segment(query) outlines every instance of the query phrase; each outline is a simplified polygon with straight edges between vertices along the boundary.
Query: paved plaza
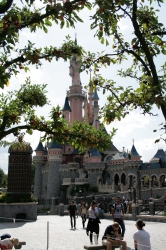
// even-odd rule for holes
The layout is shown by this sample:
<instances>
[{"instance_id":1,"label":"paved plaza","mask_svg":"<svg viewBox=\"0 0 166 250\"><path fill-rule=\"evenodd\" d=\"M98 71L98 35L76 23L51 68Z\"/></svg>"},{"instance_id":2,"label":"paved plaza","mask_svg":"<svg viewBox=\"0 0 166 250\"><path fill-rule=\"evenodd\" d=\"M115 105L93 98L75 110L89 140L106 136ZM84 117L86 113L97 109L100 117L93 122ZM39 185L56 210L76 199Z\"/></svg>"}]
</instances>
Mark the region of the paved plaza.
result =
<instances>
[{"instance_id":1,"label":"paved plaza","mask_svg":"<svg viewBox=\"0 0 166 250\"><path fill-rule=\"evenodd\" d=\"M37 221L33 222L15 222L0 222L0 236L4 233L8 233L12 235L12 237L17 237L22 241L26 241L26 245L22 247L22 250L59 250L84 250L83 246L86 244L89 244L89 238L86 234L86 230L82 228L81 218L80 217L76 219L76 230L74 231L70 229L70 220L69 216L56 216L50 215L48 216L38 216ZM150 222L146 222L145 229L151 234L151 238L152 250L157 250L166 249L166 238L165 234L166 230L166 223ZM125 221L126 227L125 239L129 248L134 249L132 236L136 228L134 221L129 221ZM101 220L100 229L99 244L101 241L102 236L107 225L111 224L112 221L105 219ZM49 223L49 248L47 248L47 226Z\"/></svg>"}]
</instances>

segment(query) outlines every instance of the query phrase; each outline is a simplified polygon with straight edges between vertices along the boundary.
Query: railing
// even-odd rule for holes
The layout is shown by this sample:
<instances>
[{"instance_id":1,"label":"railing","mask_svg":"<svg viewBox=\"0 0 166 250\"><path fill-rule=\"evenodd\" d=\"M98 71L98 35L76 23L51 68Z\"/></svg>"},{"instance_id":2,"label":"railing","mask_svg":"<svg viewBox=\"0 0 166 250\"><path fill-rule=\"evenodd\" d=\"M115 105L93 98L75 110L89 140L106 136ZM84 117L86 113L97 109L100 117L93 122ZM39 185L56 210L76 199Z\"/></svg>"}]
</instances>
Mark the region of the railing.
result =
<instances>
[{"instance_id":1,"label":"railing","mask_svg":"<svg viewBox=\"0 0 166 250\"><path fill-rule=\"evenodd\" d=\"M104 192L112 193L113 191L113 186L108 184L102 185L103 184L99 184L98 187L99 192L104 193L102 192L106 193Z\"/></svg>"},{"instance_id":2,"label":"railing","mask_svg":"<svg viewBox=\"0 0 166 250\"><path fill-rule=\"evenodd\" d=\"M156 203L154 205L154 215L163 215L161 216L166 215L166 209L164 204Z\"/></svg>"},{"instance_id":3,"label":"railing","mask_svg":"<svg viewBox=\"0 0 166 250\"><path fill-rule=\"evenodd\" d=\"M81 184L88 183L88 178L75 178L75 184Z\"/></svg>"},{"instance_id":4,"label":"railing","mask_svg":"<svg viewBox=\"0 0 166 250\"><path fill-rule=\"evenodd\" d=\"M63 178L63 184L70 184L71 182L71 178Z\"/></svg>"},{"instance_id":5,"label":"railing","mask_svg":"<svg viewBox=\"0 0 166 250\"><path fill-rule=\"evenodd\" d=\"M142 215L149 215L150 213L150 211L149 204L143 204L139 205L139 214Z\"/></svg>"}]
</instances>

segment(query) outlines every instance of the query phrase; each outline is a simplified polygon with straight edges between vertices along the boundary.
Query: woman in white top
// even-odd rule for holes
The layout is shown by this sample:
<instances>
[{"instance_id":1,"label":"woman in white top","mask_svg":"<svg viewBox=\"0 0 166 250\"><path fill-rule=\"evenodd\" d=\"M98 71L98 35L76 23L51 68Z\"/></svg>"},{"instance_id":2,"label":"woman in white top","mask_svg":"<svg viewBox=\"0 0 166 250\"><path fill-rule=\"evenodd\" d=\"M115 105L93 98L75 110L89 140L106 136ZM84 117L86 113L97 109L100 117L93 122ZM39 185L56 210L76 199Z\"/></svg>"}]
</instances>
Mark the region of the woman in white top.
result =
<instances>
[{"instance_id":1,"label":"woman in white top","mask_svg":"<svg viewBox=\"0 0 166 250\"><path fill-rule=\"evenodd\" d=\"M99 227L98 212L97 203L94 201L92 201L91 205L88 211L89 215L89 219L87 227L87 234L88 236L90 231L90 243L93 244L93 234L94 232L97 236L97 240L98 240L99 234Z\"/></svg>"},{"instance_id":2,"label":"woman in white top","mask_svg":"<svg viewBox=\"0 0 166 250\"><path fill-rule=\"evenodd\" d=\"M85 203L82 203L80 210L80 215L82 219L82 221L83 229L85 226L85 224L87 216L87 209L85 205Z\"/></svg>"},{"instance_id":3,"label":"woman in white top","mask_svg":"<svg viewBox=\"0 0 166 250\"><path fill-rule=\"evenodd\" d=\"M150 234L142 228L146 225L145 224L142 220L137 220L136 225L136 226L138 230L138 231L135 232L133 236L134 242L135 250L151 250L150 238Z\"/></svg>"}]
</instances>

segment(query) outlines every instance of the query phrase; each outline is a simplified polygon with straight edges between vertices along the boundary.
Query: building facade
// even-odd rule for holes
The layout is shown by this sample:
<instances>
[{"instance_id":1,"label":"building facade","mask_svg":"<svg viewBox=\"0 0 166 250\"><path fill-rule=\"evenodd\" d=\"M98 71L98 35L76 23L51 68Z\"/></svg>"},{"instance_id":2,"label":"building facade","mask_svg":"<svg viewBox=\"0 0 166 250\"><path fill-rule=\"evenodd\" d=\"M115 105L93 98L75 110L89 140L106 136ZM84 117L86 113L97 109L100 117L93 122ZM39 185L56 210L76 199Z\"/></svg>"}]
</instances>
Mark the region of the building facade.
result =
<instances>
[{"instance_id":1,"label":"building facade","mask_svg":"<svg viewBox=\"0 0 166 250\"><path fill-rule=\"evenodd\" d=\"M37 153L33 158L36 168L34 190L34 195L39 198L50 199L54 197L69 197L71 189L77 186L83 187L85 184L89 184L92 188L97 186L100 193L105 193L126 192L134 187L137 187L137 196L140 196L140 190L150 190L150 196L157 196L157 192L159 193L164 192L166 185L166 156L163 149L158 150L158 151L149 163L143 163L135 147L134 142L130 152L118 151L115 146L110 144L110 148L104 152L100 152L95 148L90 151L87 151L84 155L79 153L72 145L57 145L56 138L53 142L49 144L46 149L40 141L35 151ZM64 118L70 123L76 120L80 122L84 122L93 126L99 130L100 124L98 116L99 112L99 98L97 92L93 92L92 86L89 86L88 94L85 93L82 88L80 76L80 72L81 62L79 57L73 56L70 62L69 73L71 77L72 83L67 92L63 109ZM159 190L154 194L154 189Z\"/></svg>"}]
</instances>

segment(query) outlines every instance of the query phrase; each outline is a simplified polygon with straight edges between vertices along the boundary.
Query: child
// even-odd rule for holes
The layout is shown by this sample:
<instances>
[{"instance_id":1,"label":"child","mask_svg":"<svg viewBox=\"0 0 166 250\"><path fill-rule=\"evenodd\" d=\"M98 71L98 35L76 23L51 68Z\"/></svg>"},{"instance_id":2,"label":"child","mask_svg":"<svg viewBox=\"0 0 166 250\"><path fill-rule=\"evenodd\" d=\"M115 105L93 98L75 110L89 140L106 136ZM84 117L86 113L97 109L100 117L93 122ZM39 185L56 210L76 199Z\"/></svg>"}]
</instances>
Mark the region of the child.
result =
<instances>
[{"instance_id":1,"label":"child","mask_svg":"<svg viewBox=\"0 0 166 250\"><path fill-rule=\"evenodd\" d=\"M0 248L1 250L8 249L12 249L13 247L14 246L19 244L19 240L16 238L7 238L0 241Z\"/></svg>"}]
</instances>

